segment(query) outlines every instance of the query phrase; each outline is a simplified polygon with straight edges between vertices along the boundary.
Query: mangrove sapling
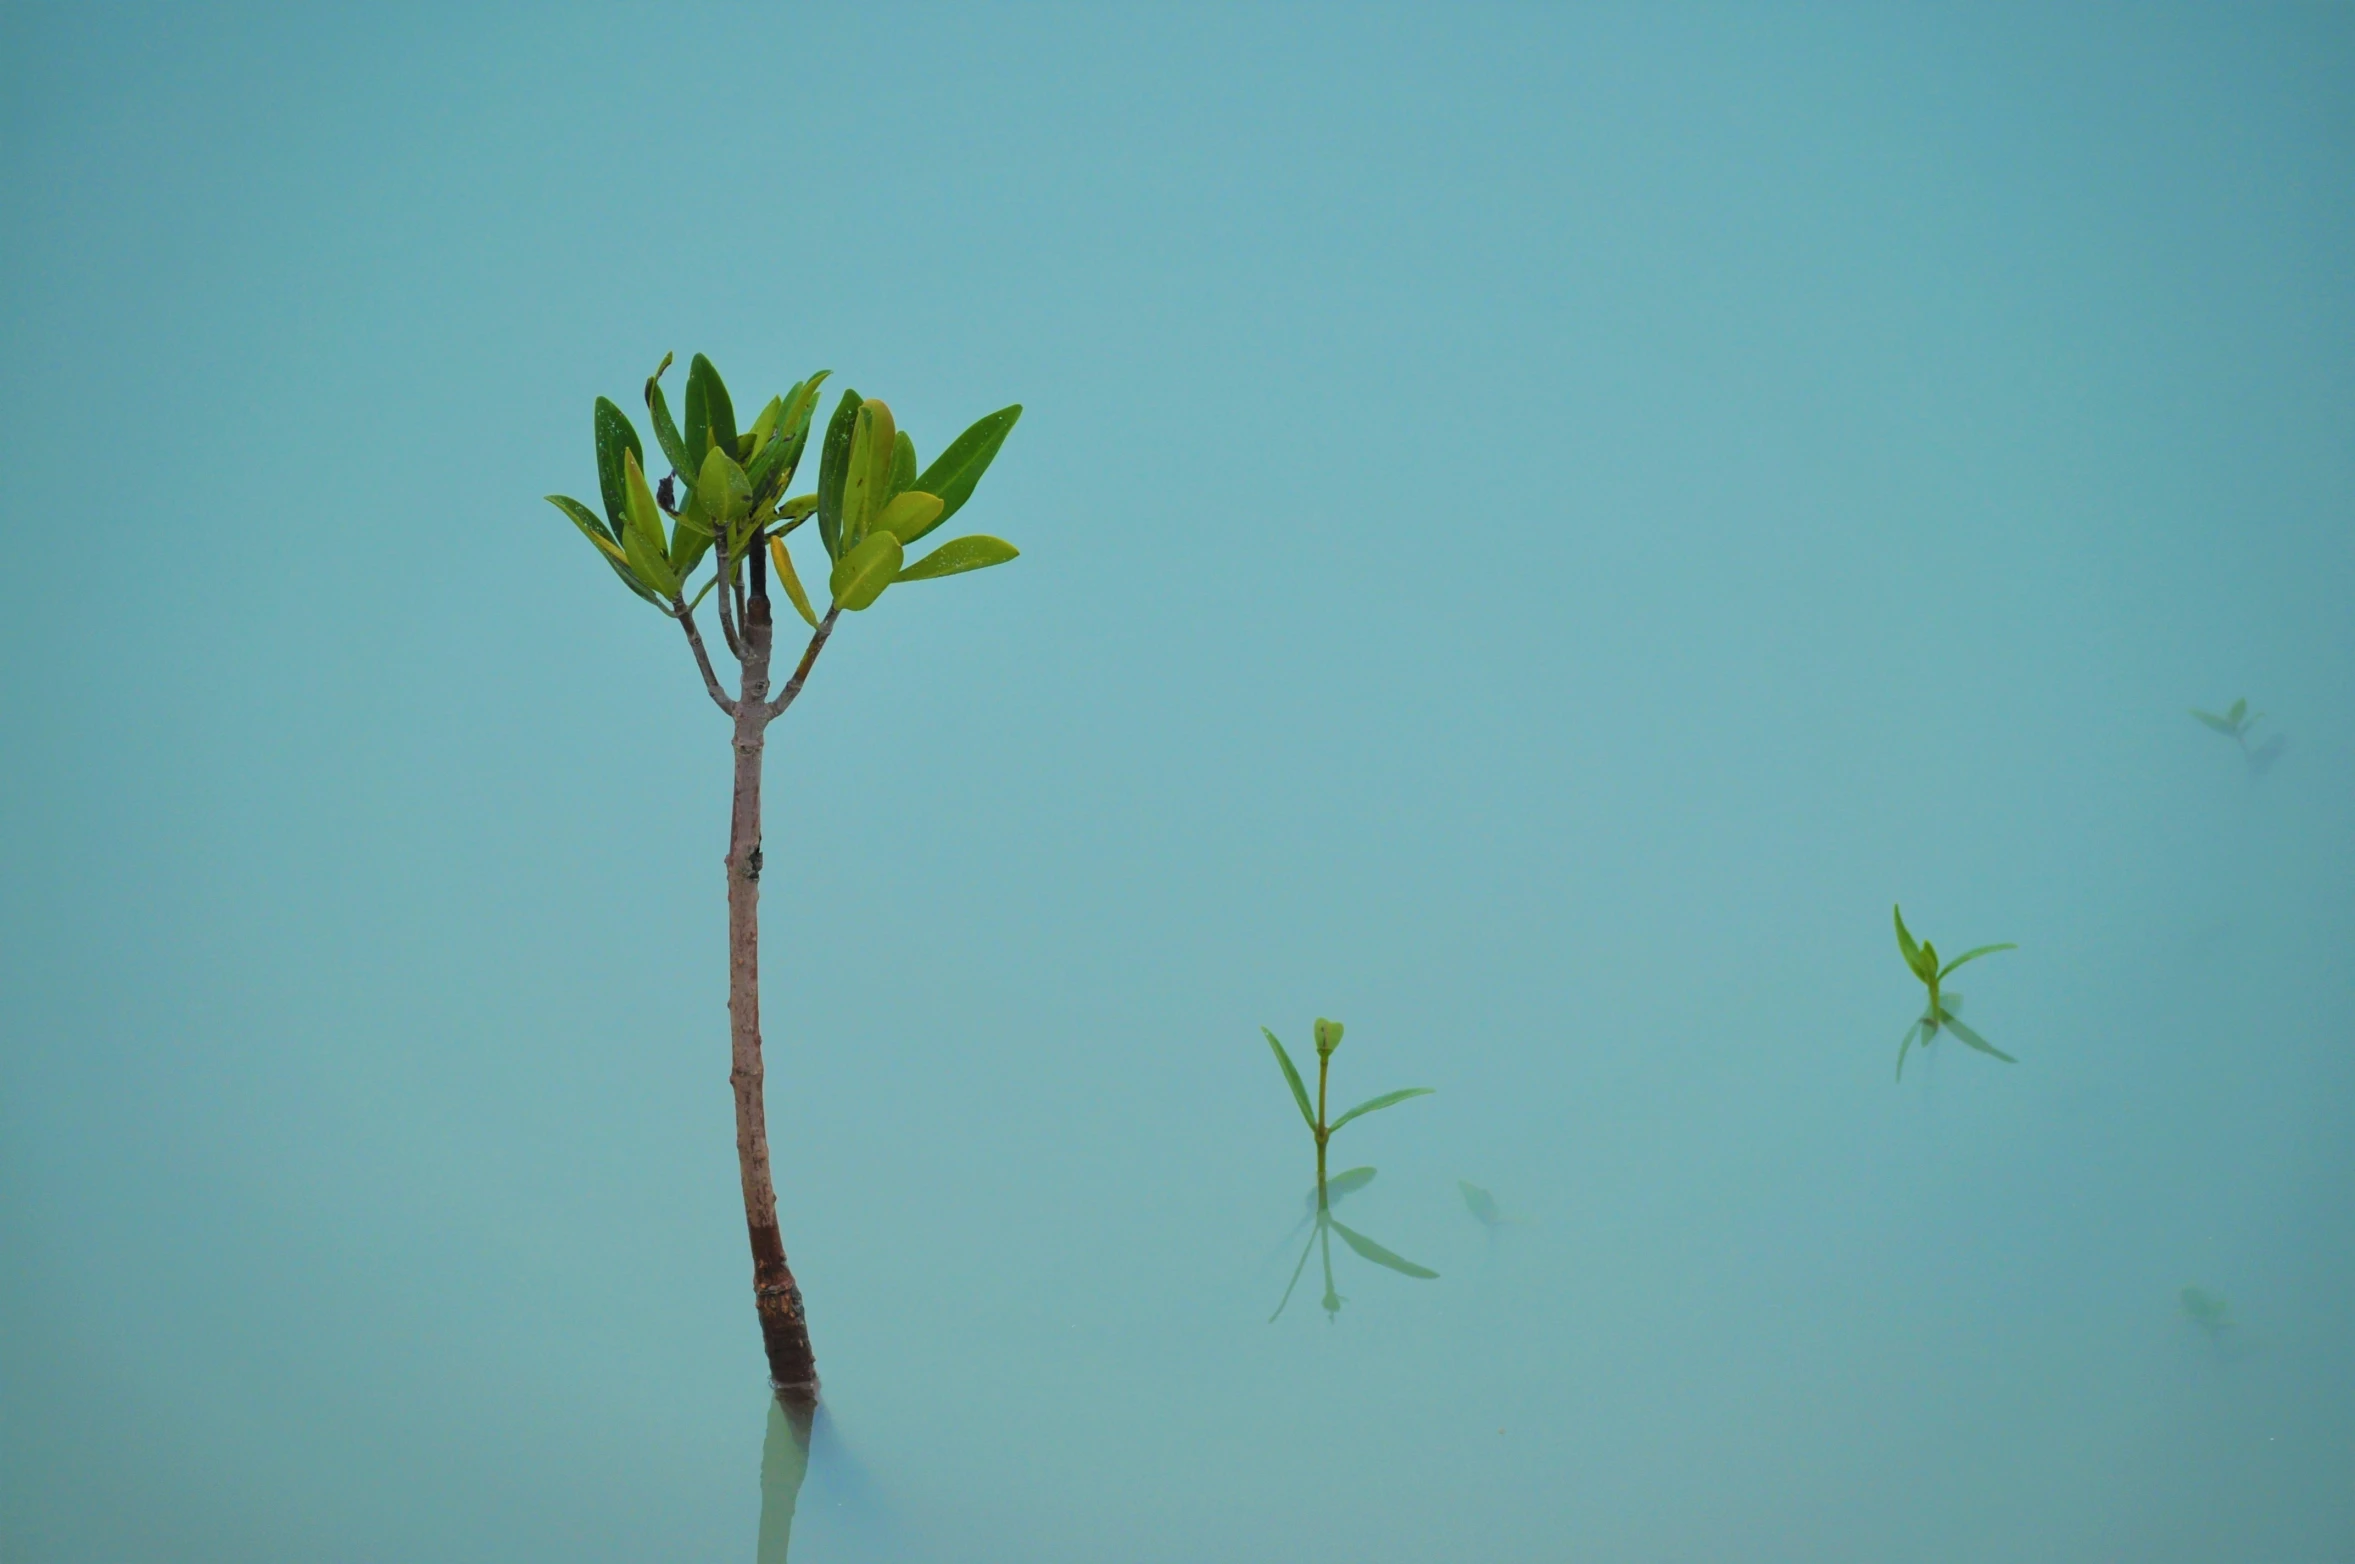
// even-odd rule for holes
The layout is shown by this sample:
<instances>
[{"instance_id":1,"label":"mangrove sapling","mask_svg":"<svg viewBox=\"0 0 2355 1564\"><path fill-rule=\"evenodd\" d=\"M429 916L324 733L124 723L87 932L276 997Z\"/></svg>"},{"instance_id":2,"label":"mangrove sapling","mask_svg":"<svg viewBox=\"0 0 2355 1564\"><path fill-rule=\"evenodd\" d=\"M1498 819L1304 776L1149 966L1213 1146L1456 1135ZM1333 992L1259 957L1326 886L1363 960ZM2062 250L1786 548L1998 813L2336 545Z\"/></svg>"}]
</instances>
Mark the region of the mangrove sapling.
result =
<instances>
[{"instance_id":1,"label":"mangrove sapling","mask_svg":"<svg viewBox=\"0 0 2355 1564\"><path fill-rule=\"evenodd\" d=\"M1934 943L1915 941L1903 921L1901 909L1893 908L1897 940L1908 969L1927 986L1927 1003L1924 1013L1902 1037L1895 1078L1901 1082L1907 1054L1917 1041L1926 1050L1941 1030L1950 1031L1969 1047L2005 1062L2018 1062L2013 1057L1997 1049L1956 1017L1962 996L1942 991L1943 980L1962 965L1988 954L2018 949L2014 943L1998 943L1975 948L1940 967Z\"/></svg>"},{"instance_id":2,"label":"mangrove sapling","mask_svg":"<svg viewBox=\"0 0 2355 1564\"><path fill-rule=\"evenodd\" d=\"M1273 1032L1262 1029L1316 1144L1316 1183L1312 1194L1314 1227L1275 1313L1270 1316L1271 1323L1283 1313L1312 1250L1322 1250L1325 1287L1323 1305L1330 1320L1346 1299L1336 1291L1331 1265L1330 1238L1337 1233L1360 1257L1416 1279L1435 1279L1438 1273L1409 1260L1339 1222L1331 1213L1336 1199L1373 1178L1373 1169L1353 1169L1327 1180L1327 1150L1332 1135L1353 1120L1415 1097L1432 1094L1432 1088L1403 1088L1368 1100L1327 1122L1330 1059L1342 1038L1342 1024L1319 1018L1313 1026L1319 1066L1319 1082L1313 1109L1303 1079Z\"/></svg>"},{"instance_id":3,"label":"mangrove sapling","mask_svg":"<svg viewBox=\"0 0 2355 1564\"><path fill-rule=\"evenodd\" d=\"M779 1231L766 1127L758 981L758 898L762 868L761 793L765 731L799 696L843 611L868 610L891 585L980 569L1017 557L1013 546L989 536L960 536L910 564L903 552L964 506L1022 411L1012 405L977 421L925 468L886 404L845 390L824 433L817 491L786 498L806 447L825 370L771 399L741 431L727 389L710 361L698 353L687 375L683 428L674 421L660 383L669 355L645 384L646 407L670 475L650 489L638 432L614 402L597 398L593 421L602 513L566 496L550 495L632 594L679 624L709 698L732 723L733 799L726 868L731 1066L741 1187L753 1263L755 1303L772 1382L783 1401L814 1407L818 1383L803 1303ZM769 698L773 628L768 577L770 567L812 635L778 696ZM785 538L813 518L828 561L828 603L821 618L801 583ZM737 694L724 691L694 616L702 599L714 593L725 648L738 662ZM713 574L689 597L693 575L709 559Z\"/></svg>"}]
</instances>

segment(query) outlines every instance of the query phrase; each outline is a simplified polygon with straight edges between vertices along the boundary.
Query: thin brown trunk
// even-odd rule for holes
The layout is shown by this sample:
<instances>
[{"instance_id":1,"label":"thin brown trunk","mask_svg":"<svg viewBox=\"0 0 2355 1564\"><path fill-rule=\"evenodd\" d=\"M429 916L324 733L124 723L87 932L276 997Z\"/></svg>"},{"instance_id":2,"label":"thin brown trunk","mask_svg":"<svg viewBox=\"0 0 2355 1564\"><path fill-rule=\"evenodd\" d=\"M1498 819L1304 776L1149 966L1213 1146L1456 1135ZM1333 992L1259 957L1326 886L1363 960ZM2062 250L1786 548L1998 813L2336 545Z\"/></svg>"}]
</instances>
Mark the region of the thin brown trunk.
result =
<instances>
[{"instance_id":1,"label":"thin brown trunk","mask_svg":"<svg viewBox=\"0 0 2355 1564\"><path fill-rule=\"evenodd\" d=\"M766 701L773 632L769 605L757 579L740 631L743 647L741 693L735 714L735 761L731 834L727 859L729 976L733 1084L741 1179L753 1266L756 1307L772 1382L783 1401L815 1404L818 1382L802 1297L787 1261L777 1217L766 1126L758 974L758 907L761 866L761 785L765 729L772 714Z\"/></svg>"}]
</instances>

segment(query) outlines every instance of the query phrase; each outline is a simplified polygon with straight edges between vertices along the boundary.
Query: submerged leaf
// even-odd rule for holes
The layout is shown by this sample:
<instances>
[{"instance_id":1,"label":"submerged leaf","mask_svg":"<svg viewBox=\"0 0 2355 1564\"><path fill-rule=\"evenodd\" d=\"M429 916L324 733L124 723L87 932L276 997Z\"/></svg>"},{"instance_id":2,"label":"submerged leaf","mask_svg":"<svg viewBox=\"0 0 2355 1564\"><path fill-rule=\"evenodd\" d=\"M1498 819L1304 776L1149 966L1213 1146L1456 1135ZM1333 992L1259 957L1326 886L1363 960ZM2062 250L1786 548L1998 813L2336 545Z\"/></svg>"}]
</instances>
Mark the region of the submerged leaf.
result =
<instances>
[{"instance_id":1,"label":"submerged leaf","mask_svg":"<svg viewBox=\"0 0 2355 1564\"><path fill-rule=\"evenodd\" d=\"M1923 1033L1924 1025L1923 1021L1918 1021L1909 1027L1902 1040L1896 1067L1896 1080L1901 1083L1904 1064L1909 1050L1913 1045L1918 1034Z\"/></svg>"},{"instance_id":2,"label":"submerged leaf","mask_svg":"<svg viewBox=\"0 0 2355 1564\"><path fill-rule=\"evenodd\" d=\"M1498 1204L1490 1192L1459 1178L1459 1189L1465 1204L1470 1213L1485 1226L1494 1227L1502 1224L1505 1219Z\"/></svg>"},{"instance_id":3,"label":"submerged leaf","mask_svg":"<svg viewBox=\"0 0 2355 1564\"><path fill-rule=\"evenodd\" d=\"M1366 1186L1376 1175L1377 1170L1370 1166L1361 1166L1331 1176L1326 1182L1326 1192L1329 1204L1338 1202L1346 1196ZM1312 1210L1316 1202L1316 1191L1310 1190L1308 1199Z\"/></svg>"},{"instance_id":4,"label":"submerged leaf","mask_svg":"<svg viewBox=\"0 0 2355 1564\"><path fill-rule=\"evenodd\" d=\"M1409 1088L1391 1092L1362 1103L1343 1114L1332 1123L1330 1131L1335 1131L1356 1117L1420 1096L1434 1094L1434 1088Z\"/></svg>"},{"instance_id":5,"label":"submerged leaf","mask_svg":"<svg viewBox=\"0 0 2355 1564\"><path fill-rule=\"evenodd\" d=\"M1985 1039L1948 1012L1941 1014L1943 1024L1968 1046L2006 1062L2017 1063L2016 1059L1987 1043Z\"/></svg>"},{"instance_id":6,"label":"submerged leaf","mask_svg":"<svg viewBox=\"0 0 2355 1564\"><path fill-rule=\"evenodd\" d=\"M2228 737L2239 737L2239 726L2232 720L2193 707L2189 713L2210 728Z\"/></svg>"},{"instance_id":7,"label":"submerged leaf","mask_svg":"<svg viewBox=\"0 0 2355 1564\"><path fill-rule=\"evenodd\" d=\"M1270 1030L1264 1027L1263 1032L1289 1085L1305 1123L1314 1131L1316 1127L1315 1113L1301 1077L1280 1042Z\"/></svg>"},{"instance_id":8,"label":"submerged leaf","mask_svg":"<svg viewBox=\"0 0 2355 1564\"><path fill-rule=\"evenodd\" d=\"M1328 1224L1361 1257L1410 1277L1421 1279L1436 1279L1439 1273L1408 1260L1349 1228L1334 1218Z\"/></svg>"}]
</instances>

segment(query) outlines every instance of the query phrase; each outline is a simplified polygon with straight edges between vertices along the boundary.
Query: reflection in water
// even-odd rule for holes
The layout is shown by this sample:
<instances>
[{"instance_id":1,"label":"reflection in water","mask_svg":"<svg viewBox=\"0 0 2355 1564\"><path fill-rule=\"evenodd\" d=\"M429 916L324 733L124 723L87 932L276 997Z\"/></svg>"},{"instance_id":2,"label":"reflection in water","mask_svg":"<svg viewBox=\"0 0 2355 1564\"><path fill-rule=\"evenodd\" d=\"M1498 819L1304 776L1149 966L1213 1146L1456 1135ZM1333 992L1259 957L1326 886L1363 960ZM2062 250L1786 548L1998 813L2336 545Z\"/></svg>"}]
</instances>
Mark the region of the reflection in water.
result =
<instances>
[{"instance_id":1,"label":"reflection in water","mask_svg":"<svg viewBox=\"0 0 2355 1564\"><path fill-rule=\"evenodd\" d=\"M815 1408L798 1400L790 1408L783 1397L771 1396L761 1467L761 1510L756 1553L757 1564L786 1564L798 1499L807 1473Z\"/></svg>"},{"instance_id":2,"label":"reflection in water","mask_svg":"<svg viewBox=\"0 0 2355 1564\"><path fill-rule=\"evenodd\" d=\"M1458 1185L1466 1208L1481 1225L1492 1233L1501 1226L1518 1225L1523 1219L1505 1214L1490 1191L1459 1178Z\"/></svg>"},{"instance_id":3,"label":"reflection in water","mask_svg":"<svg viewBox=\"0 0 2355 1564\"><path fill-rule=\"evenodd\" d=\"M1271 1324L1283 1313L1313 1250L1321 1254L1324 1285L1322 1306L1330 1319L1336 1317L1346 1298L1337 1292L1332 1265L1331 1238L1337 1233L1348 1247L1367 1260L1415 1279L1435 1279L1439 1273L1406 1259L1334 1218L1327 1202L1313 1214L1314 1227L1276 1310L1269 1318Z\"/></svg>"},{"instance_id":4,"label":"reflection in water","mask_svg":"<svg viewBox=\"0 0 2355 1564\"><path fill-rule=\"evenodd\" d=\"M761 1468L761 1510L756 1553L757 1564L785 1564L798 1517L825 1558L841 1561L895 1560L908 1555L907 1541L826 1407L771 1396Z\"/></svg>"}]
</instances>

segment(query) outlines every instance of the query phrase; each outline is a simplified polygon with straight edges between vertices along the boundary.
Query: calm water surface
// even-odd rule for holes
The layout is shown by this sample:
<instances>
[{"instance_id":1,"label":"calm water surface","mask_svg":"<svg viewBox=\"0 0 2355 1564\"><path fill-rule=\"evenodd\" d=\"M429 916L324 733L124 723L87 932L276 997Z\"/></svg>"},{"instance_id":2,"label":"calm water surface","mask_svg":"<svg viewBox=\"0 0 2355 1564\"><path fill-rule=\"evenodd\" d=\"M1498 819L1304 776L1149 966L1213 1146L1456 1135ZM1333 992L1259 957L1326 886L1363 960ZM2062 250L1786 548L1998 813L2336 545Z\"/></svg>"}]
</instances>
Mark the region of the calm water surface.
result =
<instances>
[{"instance_id":1,"label":"calm water surface","mask_svg":"<svg viewBox=\"0 0 2355 1564\"><path fill-rule=\"evenodd\" d=\"M2348 12L1420 12L196 13L128 8L0 19L14 592L0 647L0 1558L13 1561L1263 1560L2326 1561L2355 1557L2355 291ZM593 492L589 406L700 348L752 405L816 367L891 402L924 451L1008 400L1029 411L964 520L1024 549L1004 570L895 591L846 626L771 744L765 975L776 1179L827 1392L805 1448L762 1385L733 1163L720 940L728 746L673 629L624 596L540 495ZM1431 1087L1338 1133L1332 1169L1377 1168L1315 1221L1312 1146L1259 1028L1308 1060L1317 1016L1345 1020L1333 1103ZM1944 1034L1892 1076L1924 994L1893 938L1891 904L1943 953L2014 941L1952 978L1996 1060ZM2248 699L2245 742L2194 720Z\"/></svg>"}]
</instances>

